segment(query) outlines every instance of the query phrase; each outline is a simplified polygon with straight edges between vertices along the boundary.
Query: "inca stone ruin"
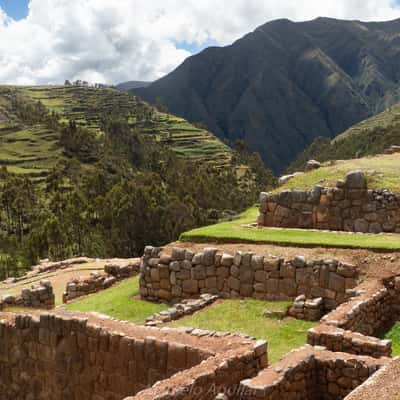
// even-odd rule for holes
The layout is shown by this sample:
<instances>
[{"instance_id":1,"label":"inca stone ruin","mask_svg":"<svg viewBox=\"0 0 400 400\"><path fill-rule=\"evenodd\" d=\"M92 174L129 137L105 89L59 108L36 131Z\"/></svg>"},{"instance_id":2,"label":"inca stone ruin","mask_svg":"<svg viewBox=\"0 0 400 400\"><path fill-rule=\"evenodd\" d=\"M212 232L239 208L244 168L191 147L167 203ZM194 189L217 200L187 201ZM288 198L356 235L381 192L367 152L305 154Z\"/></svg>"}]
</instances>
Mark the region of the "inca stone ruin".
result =
<instances>
[{"instance_id":1,"label":"inca stone ruin","mask_svg":"<svg viewBox=\"0 0 400 400\"><path fill-rule=\"evenodd\" d=\"M260 193L260 211L258 219L258 225L263 226L289 228L318 229L325 230L359 232L365 233L400 232L400 198L398 194L385 190L368 190L365 175L361 172L355 171L347 174L346 179L337 181L336 187L326 188L318 185L311 190L286 190L278 194L270 193Z\"/></svg>"}]
</instances>

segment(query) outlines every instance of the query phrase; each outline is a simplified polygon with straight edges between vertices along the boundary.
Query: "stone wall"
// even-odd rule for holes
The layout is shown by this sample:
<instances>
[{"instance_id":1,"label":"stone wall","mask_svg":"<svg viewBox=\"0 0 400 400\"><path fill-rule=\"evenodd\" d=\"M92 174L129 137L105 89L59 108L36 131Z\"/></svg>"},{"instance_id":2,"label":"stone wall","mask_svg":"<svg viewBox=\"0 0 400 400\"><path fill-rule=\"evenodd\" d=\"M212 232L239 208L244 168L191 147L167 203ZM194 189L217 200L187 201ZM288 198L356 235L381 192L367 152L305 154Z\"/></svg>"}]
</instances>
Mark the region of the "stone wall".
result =
<instances>
[{"instance_id":1,"label":"stone wall","mask_svg":"<svg viewBox=\"0 0 400 400\"><path fill-rule=\"evenodd\" d=\"M390 327L391 324L399 317L398 308L400 301L400 292L386 288L382 288L374 292L368 292L343 304L333 311L322 318L321 322L326 324L366 335L378 336Z\"/></svg>"},{"instance_id":2,"label":"stone wall","mask_svg":"<svg viewBox=\"0 0 400 400\"><path fill-rule=\"evenodd\" d=\"M24 307L35 308L50 309L55 306L55 298L52 286L49 280L41 280L38 284L34 285L30 288L23 289L20 295L16 296L10 295L3 295L0 299L0 311L6 307Z\"/></svg>"},{"instance_id":3,"label":"stone wall","mask_svg":"<svg viewBox=\"0 0 400 400\"><path fill-rule=\"evenodd\" d=\"M316 327L309 329L307 341L311 346L323 346L332 351L338 352L342 352L359 355L367 355L375 358L384 357L390 357L392 352L392 344L390 340L381 340L375 337L366 336L357 332L350 331L324 324L321 324Z\"/></svg>"},{"instance_id":4,"label":"stone wall","mask_svg":"<svg viewBox=\"0 0 400 400\"><path fill-rule=\"evenodd\" d=\"M399 377L400 369L400 358L397 358L382 368L360 386L347 396L345 400L370 400L374 399L385 400L396 400L399 398L400 388L400 381Z\"/></svg>"},{"instance_id":5,"label":"stone wall","mask_svg":"<svg viewBox=\"0 0 400 400\"><path fill-rule=\"evenodd\" d=\"M269 300L291 300L303 294L309 298L322 298L325 309L330 310L348 299L347 291L355 287L357 283L358 274L357 269L352 265L333 260L306 260L302 255L290 260L285 260L280 258L259 256L251 253L238 252L234 255L220 254L216 248L208 248L199 253L195 254L188 249L174 248L170 255L158 248L146 247L142 261L140 277L140 293L142 297L151 301L177 302L186 298L196 297L204 293L216 294L224 298L250 297Z\"/></svg>"},{"instance_id":6,"label":"stone wall","mask_svg":"<svg viewBox=\"0 0 400 400\"><path fill-rule=\"evenodd\" d=\"M147 389L157 382L165 380L167 387L171 387L168 378L174 375L180 377L180 384L176 390L202 382L204 390L215 385L220 378L228 383L253 376L267 364L266 342L258 342L250 338L212 332L203 332L197 336L195 332L184 332L172 329L145 328L110 320L101 320L94 316L81 318L64 313L63 315L43 314L39 317L6 314L0 315L0 400L26 400L30 399L65 400L120 400L144 390L138 399L146 398ZM213 373L205 383L204 370ZM233 367L241 367L237 372Z\"/></svg>"},{"instance_id":7,"label":"stone wall","mask_svg":"<svg viewBox=\"0 0 400 400\"><path fill-rule=\"evenodd\" d=\"M240 391L240 400L276 400L281 399L310 400L337 400L342 399L390 361L386 358L376 359L364 356L353 356L346 353L335 353L312 347L306 347L291 353L278 363L260 372L257 377L242 381Z\"/></svg>"},{"instance_id":8,"label":"stone wall","mask_svg":"<svg viewBox=\"0 0 400 400\"><path fill-rule=\"evenodd\" d=\"M338 181L336 187L328 188L317 186L308 191L300 190L284 191L278 194L268 193L260 193L260 211L257 223L261 226L314 229L378 233L383 232L400 232L400 195L384 190L367 190L366 181L364 173L355 171L347 174L345 181Z\"/></svg>"},{"instance_id":9,"label":"stone wall","mask_svg":"<svg viewBox=\"0 0 400 400\"><path fill-rule=\"evenodd\" d=\"M63 303L66 303L72 300L106 289L110 287L119 281L136 275L139 273L140 265L140 259L135 259L128 262L114 262L104 265L104 273L98 272L92 272L89 276L74 278L70 280L67 284L65 292L63 294Z\"/></svg>"},{"instance_id":10,"label":"stone wall","mask_svg":"<svg viewBox=\"0 0 400 400\"><path fill-rule=\"evenodd\" d=\"M383 333L395 322L400 318L400 277L393 277L385 281L385 286L378 282L375 283L379 288L366 290L362 295L354 298L343 304L322 318L318 327L310 330L308 333L308 343L312 345L322 345L333 351L345 351L354 354L366 354L374 357L391 356L391 341L376 339Z\"/></svg>"}]
</instances>

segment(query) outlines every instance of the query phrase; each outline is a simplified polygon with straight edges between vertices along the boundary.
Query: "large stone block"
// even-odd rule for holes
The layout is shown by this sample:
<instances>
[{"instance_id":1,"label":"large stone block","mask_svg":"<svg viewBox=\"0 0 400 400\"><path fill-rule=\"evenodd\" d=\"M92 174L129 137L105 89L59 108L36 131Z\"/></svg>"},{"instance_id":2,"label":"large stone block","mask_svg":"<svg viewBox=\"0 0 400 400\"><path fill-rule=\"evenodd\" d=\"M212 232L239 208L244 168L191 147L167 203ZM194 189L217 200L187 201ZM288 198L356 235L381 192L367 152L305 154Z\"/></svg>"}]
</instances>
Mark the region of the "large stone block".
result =
<instances>
[{"instance_id":1,"label":"large stone block","mask_svg":"<svg viewBox=\"0 0 400 400\"><path fill-rule=\"evenodd\" d=\"M343 276L339 275L336 273L330 273L329 282L328 288L336 292L344 292L345 290L345 279Z\"/></svg>"},{"instance_id":2,"label":"large stone block","mask_svg":"<svg viewBox=\"0 0 400 400\"><path fill-rule=\"evenodd\" d=\"M346 190L347 189L366 189L367 187L367 183L365 175L362 171L358 170L354 171L351 171L346 174L345 183Z\"/></svg>"},{"instance_id":3,"label":"large stone block","mask_svg":"<svg viewBox=\"0 0 400 400\"><path fill-rule=\"evenodd\" d=\"M242 265L240 266L239 275L240 282L246 284L250 284L252 285L254 281L254 270L249 266Z\"/></svg>"},{"instance_id":4,"label":"large stone block","mask_svg":"<svg viewBox=\"0 0 400 400\"><path fill-rule=\"evenodd\" d=\"M240 288L240 280L231 276L228 281L229 287L232 290L239 292Z\"/></svg>"}]
</instances>

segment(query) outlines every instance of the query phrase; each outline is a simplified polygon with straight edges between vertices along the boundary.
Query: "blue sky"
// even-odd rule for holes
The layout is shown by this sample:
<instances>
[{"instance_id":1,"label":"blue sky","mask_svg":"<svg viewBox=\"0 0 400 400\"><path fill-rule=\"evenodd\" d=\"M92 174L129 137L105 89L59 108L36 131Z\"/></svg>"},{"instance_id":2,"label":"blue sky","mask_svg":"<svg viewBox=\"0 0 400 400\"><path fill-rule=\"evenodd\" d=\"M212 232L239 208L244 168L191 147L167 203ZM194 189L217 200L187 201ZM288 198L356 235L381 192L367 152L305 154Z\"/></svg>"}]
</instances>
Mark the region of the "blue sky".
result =
<instances>
[{"instance_id":1,"label":"blue sky","mask_svg":"<svg viewBox=\"0 0 400 400\"><path fill-rule=\"evenodd\" d=\"M23 18L27 16L28 12L28 0L0 0L0 6L8 15L14 19L18 20Z\"/></svg>"}]
</instances>

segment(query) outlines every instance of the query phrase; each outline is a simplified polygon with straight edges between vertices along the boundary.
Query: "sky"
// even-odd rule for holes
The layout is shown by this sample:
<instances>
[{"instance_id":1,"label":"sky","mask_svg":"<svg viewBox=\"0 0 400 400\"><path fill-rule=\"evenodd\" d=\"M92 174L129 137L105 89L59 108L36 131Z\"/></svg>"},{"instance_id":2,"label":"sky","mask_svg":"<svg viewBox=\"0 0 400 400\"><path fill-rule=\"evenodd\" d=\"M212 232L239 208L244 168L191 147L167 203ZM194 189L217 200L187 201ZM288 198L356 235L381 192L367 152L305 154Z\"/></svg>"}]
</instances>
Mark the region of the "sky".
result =
<instances>
[{"instance_id":1,"label":"sky","mask_svg":"<svg viewBox=\"0 0 400 400\"><path fill-rule=\"evenodd\" d=\"M78 79L111 84L131 80L151 81L160 78L174 69L188 57L209 46L225 46L268 21L279 18L286 18L296 21L310 20L319 16L370 21L375 20L388 20L400 18L400 0L0 0L0 84L53 84L62 83L67 79L73 80Z\"/></svg>"}]
</instances>

